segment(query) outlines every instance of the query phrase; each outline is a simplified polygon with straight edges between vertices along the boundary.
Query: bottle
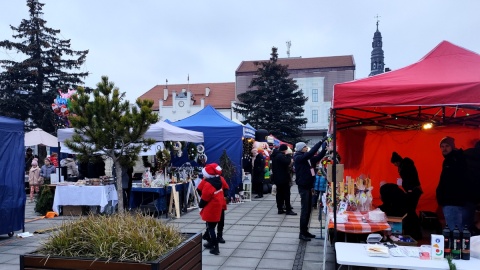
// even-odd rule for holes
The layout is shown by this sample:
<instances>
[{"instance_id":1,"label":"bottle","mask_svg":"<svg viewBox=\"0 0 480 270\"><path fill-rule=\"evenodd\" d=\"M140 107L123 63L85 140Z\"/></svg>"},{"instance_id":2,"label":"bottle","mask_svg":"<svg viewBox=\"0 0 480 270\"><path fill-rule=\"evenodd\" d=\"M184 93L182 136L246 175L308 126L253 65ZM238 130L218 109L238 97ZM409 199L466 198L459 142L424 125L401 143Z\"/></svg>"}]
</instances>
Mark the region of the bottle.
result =
<instances>
[{"instance_id":1,"label":"bottle","mask_svg":"<svg viewBox=\"0 0 480 270\"><path fill-rule=\"evenodd\" d=\"M444 237L444 256L445 258L450 255L451 255L451 244L452 246L451 232L448 226L449 225L446 225L442 233Z\"/></svg>"},{"instance_id":2,"label":"bottle","mask_svg":"<svg viewBox=\"0 0 480 270\"><path fill-rule=\"evenodd\" d=\"M470 240L471 234L466 224L465 226L462 233L462 240L461 255L461 259L464 260L470 260Z\"/></svg>"},{"instance_id":3,"label":"bottle","mask_svg":"<svg viewBox=\"0 0 480 270\"><path fill-rule=\"evenodd\" d=\"M457 226L455 226L455 228L453 231L453 245L451 251L453 258L453 259L458 260L460 259L461 253L461 239L460 232Z\"/></svg>"}]
</instances>

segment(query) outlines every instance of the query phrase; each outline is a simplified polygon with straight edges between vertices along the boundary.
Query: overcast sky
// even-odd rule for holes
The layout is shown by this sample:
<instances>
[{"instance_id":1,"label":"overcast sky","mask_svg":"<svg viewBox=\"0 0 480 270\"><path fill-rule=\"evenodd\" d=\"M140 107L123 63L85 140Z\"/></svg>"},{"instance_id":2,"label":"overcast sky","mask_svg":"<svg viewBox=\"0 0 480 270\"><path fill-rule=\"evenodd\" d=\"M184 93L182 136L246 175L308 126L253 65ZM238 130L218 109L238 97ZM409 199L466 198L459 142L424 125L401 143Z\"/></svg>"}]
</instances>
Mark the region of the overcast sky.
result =
<instances>
[{"instance_id":1,"label":"overcast sky","mask_svg":"<svg viewBox=\"0 0 480 270\"><path fill-rule=\"evenodd\" d=\"M132 101L156 85L164 85L167 78L170 85L187 83L189 73L190 83L235 82L235 70L243 60L267 60L273 46L278 47L279 57L287 57L286 41L291 41L290 57L315 57L345 55L353 55L356 63L356 79L366 77L370 71L371 42L376 28L376 14L380 16L379 30L382 32L385 56L385 66L395 70L416 62L444 39L480 54L480 15L480 0L315 0L292 1L274 0L192 0L188 1L134 0L39 0L45 4L43 11L48 27L61 30L60 39L70 39L73 50L89 50L86 63L81 69L91 74L85 81L86 86L93 87L99 82L102 75L106 75ZM12 40L12 31L8 25L19 26L21 20L29 17L25 0L0 0L0 40ZM0 48L0 59L22 59L18 55Z\"/></svg>"}]
</instances>

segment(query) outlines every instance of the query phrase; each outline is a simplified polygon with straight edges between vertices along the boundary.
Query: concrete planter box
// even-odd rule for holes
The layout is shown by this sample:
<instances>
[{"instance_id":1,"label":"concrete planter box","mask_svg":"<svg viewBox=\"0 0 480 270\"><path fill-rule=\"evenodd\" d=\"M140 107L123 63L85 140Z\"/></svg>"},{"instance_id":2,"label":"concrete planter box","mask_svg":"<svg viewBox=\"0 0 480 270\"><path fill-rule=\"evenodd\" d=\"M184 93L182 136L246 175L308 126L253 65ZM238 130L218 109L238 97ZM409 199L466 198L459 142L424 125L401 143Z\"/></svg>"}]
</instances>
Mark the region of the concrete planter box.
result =
<instances>
[{"instance_id":1,"label":"concrete planter box","mask_svg":"<svg viewBox=\"0 0 480 270\"><path fill-rule=\"evenodd\" d=\"M134 262L120 262L116 261L96 260L93 258L58 257L52 256L48 257L42 254L31 253L20 255L20 269L88 269L111 270L128 270L132 269L145 270L176 269L202 269L202 236L200 232L196 234L184 234L187 238L184 242L160 258L154 261L140 263Z\"/></svg>"}]
</instances>

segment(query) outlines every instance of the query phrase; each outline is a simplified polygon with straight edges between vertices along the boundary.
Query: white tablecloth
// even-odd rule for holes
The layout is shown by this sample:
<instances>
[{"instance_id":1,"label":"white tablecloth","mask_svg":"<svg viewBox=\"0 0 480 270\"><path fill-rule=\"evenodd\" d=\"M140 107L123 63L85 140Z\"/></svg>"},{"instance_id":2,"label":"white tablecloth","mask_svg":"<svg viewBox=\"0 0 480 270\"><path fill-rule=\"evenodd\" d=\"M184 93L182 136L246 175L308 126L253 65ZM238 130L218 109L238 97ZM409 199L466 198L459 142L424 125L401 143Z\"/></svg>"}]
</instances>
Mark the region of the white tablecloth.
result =
<instances>
[{"instance_id":1,"label":"white tablecloth","mask_svg":"<svg viewBox=\"0 0 480 270\"><path fill-rule=\"evenodd\" d=\"M53 205L53 211L59 213L59 206L68 205L77 205L99 206L101 207L100 211L103 212L105 207L111 200L114 207L118 202L118 197L116 189L114 185L98 186L83 186L67 185L65 186L57 186L56 188Z\"/></svg>"}]
</instances>

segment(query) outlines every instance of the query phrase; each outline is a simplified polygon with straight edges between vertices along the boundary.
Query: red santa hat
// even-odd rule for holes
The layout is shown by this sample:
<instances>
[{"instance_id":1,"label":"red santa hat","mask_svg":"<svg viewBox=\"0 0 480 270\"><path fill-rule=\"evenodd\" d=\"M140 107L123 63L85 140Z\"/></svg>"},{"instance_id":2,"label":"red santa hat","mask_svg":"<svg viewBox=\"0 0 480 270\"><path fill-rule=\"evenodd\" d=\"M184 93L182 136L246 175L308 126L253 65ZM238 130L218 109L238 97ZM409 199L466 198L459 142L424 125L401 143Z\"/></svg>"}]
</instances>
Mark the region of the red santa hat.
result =
<instances>
[{"instance_id":1,"label":"red santa hat","mask_svg":"<svg viewBox=\"0 0 480 270\"><path fill-rule=\"evenodd\" d=\"M222 169L219 165L215 163L210 163L212 164L207 164L202 170L203 176L206 178L213 178L213 177L221 175L222 171Z\"/></svg>"}]
</instances>

